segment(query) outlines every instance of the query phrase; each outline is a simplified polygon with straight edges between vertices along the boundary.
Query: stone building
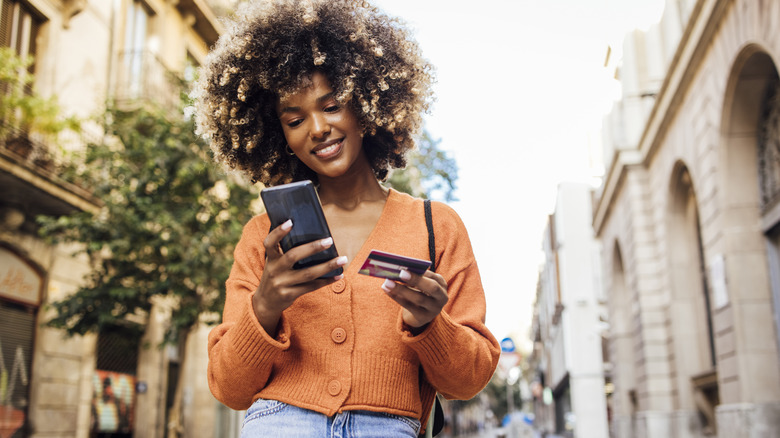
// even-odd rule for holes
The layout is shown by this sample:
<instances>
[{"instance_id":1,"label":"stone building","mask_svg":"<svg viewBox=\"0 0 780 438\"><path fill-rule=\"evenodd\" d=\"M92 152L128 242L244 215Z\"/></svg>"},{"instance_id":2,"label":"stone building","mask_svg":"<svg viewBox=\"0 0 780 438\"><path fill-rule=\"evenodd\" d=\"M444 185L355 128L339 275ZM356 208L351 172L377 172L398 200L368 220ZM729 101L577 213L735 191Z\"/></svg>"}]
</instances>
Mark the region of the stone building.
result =
<instances>
[{"instance_id":1,"label":"stone building","mask_svg":"<svg viewBox=\"0 0 780 438\"><path fill-rule=\"evenodd\" d=\"M191 437L229 436L235 423L229 412L221 411L206 385L206 329L195 332L189 340L193 357L181 358L176 349L156 349L168 323L164 302L156 306L151 314L138 320L147 327L144 339L128 341L118 332L65 339L62 332L42 326L47 319L47 304L76 291L89 267L86 260L71 256L74 248L49 245L37 237L34 219L38 214L63 215L76 211L98 211L99 203L86 189L60 179L56 163L62 158L51 139L12 126L27 149L14 148L8 137L0 138L0 435L15 437L86 437L98 432L125 432L111 436L163 437L177 435ZM34 55L33 73L37 92L45 96L56 95L65 114L86 118L102 111L108 98L122 102L140 102L151 99L166 105L179 97L167 80L169 73L186 78L204 58L222 30L213 10L204 0L0 0L0 46L13 48L17 53ZM182 379L180 410L172 410L172 387L180 375ZM84 138L64 135L58 140L66 147L81 147ZM81 136L103 136L99 128L86 123ZM109 397L117 399L117 406L105 405Z\"/></svg>"},{"instance_id":2,"label":"stone building","mask_svg":"<svg viewBox=\"0 0 780 438\"><path fill-rule=\"evenodd\" d=\"M535 424L537 430L563 437L586 438L606 438L608 431L607 398L602 346L603 320L607 317L600 280L599 247L589 220L592 214L592 189L588 184L568 182L559 185L554 213L549 216L543 239L542 249L545 255L545 261L539 275L532 328L534 348L530 361L534 370L532 381Z\"/></svg>"},{"instance_id":3,"label":"stone building","mask_svg":"<svg viewBox=\"0 0 780 438\"><path fill-rule=\"evenodd\" d=\"M778 339L780 308L780 202L780 92L777 67L780 62L780 1L743 0L668 0L662 21L648 32L635 32L625 39L623 63L617 72L623 86L623 95L604 125L606 175L597 194L593 225L603 248L604 282L610 308L610 355L615 389L612 434L616 437L776 437L780 428L780 369Z\"/></svg>"}]
</instances>

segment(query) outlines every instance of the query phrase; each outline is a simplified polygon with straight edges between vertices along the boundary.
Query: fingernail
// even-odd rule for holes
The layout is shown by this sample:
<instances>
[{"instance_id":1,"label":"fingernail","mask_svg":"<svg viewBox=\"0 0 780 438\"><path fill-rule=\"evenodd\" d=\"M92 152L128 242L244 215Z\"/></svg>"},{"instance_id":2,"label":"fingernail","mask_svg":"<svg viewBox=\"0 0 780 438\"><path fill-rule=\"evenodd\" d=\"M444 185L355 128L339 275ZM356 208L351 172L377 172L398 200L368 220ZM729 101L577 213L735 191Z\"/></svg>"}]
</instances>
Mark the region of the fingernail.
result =
<instances>
[{"instance_id":1,"label":"fingernail","mask_svg":"<svg viewBox=\"0 0 780 438\"><path fill-rule=\"evenodd\" d=\"M292 226L292 221L288 219L288 220L281 225L281 228L286 231L287 230L289 230Z\"/></svg>"},{"instance_id":2,"label":"fingernail","mask_svg":"<svg viewBox=\"0 0 780 438\"><path fill-rule=\"evenodd\" d=\"M397 284L393 281L388 279L385 279L385 280L381 287L382 287L383 290L387 292L391 291L396 285Z\"/></svg>"},{"instance_id":3,"label":"fingernail","mask_svg":"<svg viewBox=\"0 0 780 438\"><path fill-rule=\"evenodd\" d=\"M344 278L344 275L342 274L340 274L335 276L332 278L336 281L338 281Z\"/></svg>"},{"instance_id":4,"label":"fingernail","mask_svg":"<svg viewBox=\"0 0 780 438\"><path fill-rule=\"evenodd\" d=\"M332 237L327 237L329 238L322 239L321 242L320 241L322 247L328 247L332 245L333 241Z\"/></svg>"},{"instance_id":5,"label":"fingernail","mask_svg":"<svg viewBox=\"0 0 780 438\"><path fill-rule=\"evenodd\" d=\"M346 265L348 261L348 257L346 256L342 256L337 259L337 264L340 266Z\"/></svg>"},{"instance_id":6,"label":"fingernail","mask_svg":"<svg viewBox=\"0 0 780 438\"><path fill-rule=\"evenodd\" d=\"M399 276L403 281L407 281L411 279L411 275L408 271L404 270L401 270L399 274Z\"/></svg>"}]
</instances>

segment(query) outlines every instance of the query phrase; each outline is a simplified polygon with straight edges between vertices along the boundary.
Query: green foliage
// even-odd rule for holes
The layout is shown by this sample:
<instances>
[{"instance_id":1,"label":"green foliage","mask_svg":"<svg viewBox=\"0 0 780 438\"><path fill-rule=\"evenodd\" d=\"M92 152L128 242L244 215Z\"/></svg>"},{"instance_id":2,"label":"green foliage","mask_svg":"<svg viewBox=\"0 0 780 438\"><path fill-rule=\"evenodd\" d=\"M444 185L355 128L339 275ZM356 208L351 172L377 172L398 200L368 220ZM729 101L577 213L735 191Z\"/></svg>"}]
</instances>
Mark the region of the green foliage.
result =
<instances>
[{"instance_id":1,"label":"green foliage","mask_svg":"<svg viewBox=\"0 0 780 438\"><path fill-rule=\"evenodd\" d=\"M180 333L193 325L204 312L221 312L224 302L224 284L232 263L232 250L252 212L249 207L258 194L219 171L205 142L195 134L193 121L178 114L175 119L158 109L143 107L129 112L112 108L105 114L106 140L100 144L88 144L80 168L71 171L104 203L99 213L80 212L64 217L38 217L41 235L52 242L76 243L94 264L86 284L75 293L51 305L57 314L47 323L75 335L98 331L124 322L128 315L148 314L154 299L163 298L172 305L171 324L167 339L174 342Z\"/></svg>"},{"instance_id":2,"label":"green foliage","mask_svg":"<svg viewBox=\"0 0 780 438\"><path fill-rule=\"evenodd\" d=\"M407 166L403 169L393 170L385 184L399 191L408 193L414 196L426 198L431 197L440 198L445 201L451 201L456 200L454 194L458 171L457 162L438 147L442 140L433 140L428 132L424 131L423 136L417 148L409 153Z\"/></svg>"},{"instance_id":3,"label":"green foliage","mask_svg":"<svg viewBox=\"0 0 780 438\"><path fill-rule=\"evenodd\" d=\"M9 133L9 129L13 128L26 132L36 132L42 134L55 134L67 129L78 131L80 122L74 118L65 118L61 116L61 110L55 97L43 98L34 91L32 85L35 78L28 70L33 61L31 57L19 57L14 50L6 47L0 47L0 111L0 138L5 138Z\"/></svg>"}]
</instances>

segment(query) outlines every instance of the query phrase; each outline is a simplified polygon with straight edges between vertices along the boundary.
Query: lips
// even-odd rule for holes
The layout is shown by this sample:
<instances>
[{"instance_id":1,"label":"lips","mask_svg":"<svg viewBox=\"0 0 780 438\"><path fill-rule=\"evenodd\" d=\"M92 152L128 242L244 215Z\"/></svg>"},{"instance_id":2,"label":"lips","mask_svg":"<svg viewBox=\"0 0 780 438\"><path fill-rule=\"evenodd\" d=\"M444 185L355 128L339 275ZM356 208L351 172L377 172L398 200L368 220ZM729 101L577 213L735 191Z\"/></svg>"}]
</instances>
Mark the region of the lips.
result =
<instances>
[{"instance_id":1,"label":"lips","mask_svg":"<svg viewBox=\"0 0 780 438\"><path fill-rule=\"evenodd\" d=\"M330 158L339 154L342 149L343 141L343 137L342 139L334 140L321 144L312 150L312 154L313 154L319 158L324 159Z\"/></svg>"}]
</instances>

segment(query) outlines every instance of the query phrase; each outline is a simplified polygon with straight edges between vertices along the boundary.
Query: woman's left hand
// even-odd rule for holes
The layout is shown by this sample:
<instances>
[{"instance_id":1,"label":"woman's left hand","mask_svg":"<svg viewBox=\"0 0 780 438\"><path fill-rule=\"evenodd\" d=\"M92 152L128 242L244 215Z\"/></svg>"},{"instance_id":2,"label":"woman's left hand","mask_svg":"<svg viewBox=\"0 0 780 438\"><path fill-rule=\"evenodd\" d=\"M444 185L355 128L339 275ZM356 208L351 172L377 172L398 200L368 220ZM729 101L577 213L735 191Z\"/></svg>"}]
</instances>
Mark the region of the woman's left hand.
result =
<instances>
[{"instance_id":1,"label":"woman's left hand","mask_svg":"<svg viewBox=\"0 0 780 438\"><path fill-rule=\"evenodd\" d=\"M433 320L441 311L448 300L447 284L442 276L431 271L426 271L422 276L406 271L401 271L401 282L396 282L388 279L383 283L382 288L387 295L403 307L403 322L412 329L419 329Z\"/></svg>"}]
</instances>

